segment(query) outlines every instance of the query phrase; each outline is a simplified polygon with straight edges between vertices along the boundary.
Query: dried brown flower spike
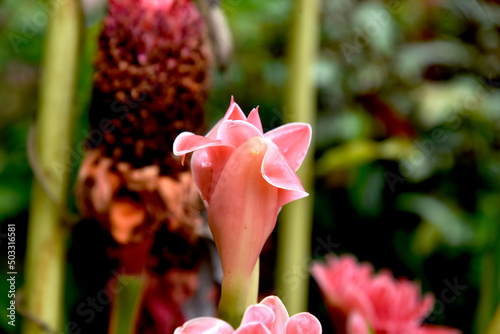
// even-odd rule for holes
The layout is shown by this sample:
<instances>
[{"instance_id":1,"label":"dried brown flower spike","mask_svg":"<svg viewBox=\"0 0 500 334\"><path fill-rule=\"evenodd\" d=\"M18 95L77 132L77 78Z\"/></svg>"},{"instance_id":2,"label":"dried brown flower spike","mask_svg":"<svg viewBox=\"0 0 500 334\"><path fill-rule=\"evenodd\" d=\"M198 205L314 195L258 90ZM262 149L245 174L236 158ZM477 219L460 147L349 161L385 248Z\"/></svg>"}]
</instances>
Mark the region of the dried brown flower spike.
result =
<instances>
[{"instance_id":1,"label":"dried brown flower spike","mask_svg":"<svg viewBox=\"0 0 500 334\"><path fill-rule=\"evenodd\" d=\"M99 49L95 65L96 69L93 97L90 113L90 122L92 130L102 133L101 140L89 140L93 147L104 144L106 155L111 157L116 161L129 161L135 168L157 163L164 173L170 174L180 166L171 154L172 143L176 136L183 131L198 132L203 123L203 105L206 101L209 87L210 52L207 41L204 23L194 4L188 0L110 0L108 14L104 21L104 27L99 39Z\"/></svg>"},{"instance_id":2,"label":"dried brown flower spike","mask_svg":"<svg viewBox=\"0 0 500 334\"><path fill-rule=\"evenodd\" d=\"M190 172L182 172L175 178L160 174L159 166L153 165L135 169L130 163L122 162L114 165L111 158L105 156L102 149L96 148L88 153L81 167L78 179L77 195L79 208L84 216L98 220L105 228L109 230L116 241L121 244L140 241L156 232L162 223L166 223L169 231L180 235L188 241L195 241L197 233L203 223L202 210L203 206L199 197Z\"/></svg>"}]
</instances>

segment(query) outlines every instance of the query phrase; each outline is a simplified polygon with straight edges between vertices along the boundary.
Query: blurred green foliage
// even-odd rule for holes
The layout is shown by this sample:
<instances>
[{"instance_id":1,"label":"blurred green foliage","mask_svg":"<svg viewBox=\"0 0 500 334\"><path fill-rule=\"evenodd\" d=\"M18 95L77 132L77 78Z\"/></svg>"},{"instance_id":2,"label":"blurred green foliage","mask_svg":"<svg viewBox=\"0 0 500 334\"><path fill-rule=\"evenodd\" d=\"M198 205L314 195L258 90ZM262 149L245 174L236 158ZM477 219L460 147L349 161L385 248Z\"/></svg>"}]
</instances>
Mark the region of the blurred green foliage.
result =
<instances>
[{"instance_id":1,"label":"blurred green foliage","mask_svg":"<svg viewBox=\"0 0 500 334\"><path fill-rule=\"evenodd\" d=\"M433 291L439 301L429 321L460 328L466 333L483 333L500 299L500 204L500 58L500 7L494 3L463 0L433 1L329 0L323 2L321 17L320 54L314 73L318 91L318 124L315 130L317 171L313 249L318 246L317 238L327 236L340 245L335 251L354 253L360 260L373 262L376 268L390 268L396 275L421 280L424 291ZM40 58L43 44L44 25L37 25L27 36L26 23L41 9L39 0L4 0L0 6L0 213L1 233L5 233L7 223L15 221L18 225L18 249L24 248L23 233L26 225L32 175L26 156L26 136L36 108ZM286 57L289 28L290 0L222 0L221 5L228 18L234 38L235 50L231 66L223 73L214 70L212 93L207 108L207 123L212 124L224 114L232 94L246 113L259 104L264 131L279 126L288 115L283 100L283 89L287 79ZM87 123L85 111L90 101L93 56L102 11L88 16L86 44L78 95L81 112L75 143L81 142ZM326 334L330 329L317 287L311 282L310 310L323 321ZM448 303L442 298L446 283L456 281L467 287ZM1 253L2 282L6 264ZM21 36L20 44L12 45L14 36ZM4 309L7 301L2 293L0 308ZM5 330L11 330L2 317L0 324ZM78 288L69 274L69 286ZM263 288L272 290L272 285L263 282Z\"/></svg>"}]
</instances>

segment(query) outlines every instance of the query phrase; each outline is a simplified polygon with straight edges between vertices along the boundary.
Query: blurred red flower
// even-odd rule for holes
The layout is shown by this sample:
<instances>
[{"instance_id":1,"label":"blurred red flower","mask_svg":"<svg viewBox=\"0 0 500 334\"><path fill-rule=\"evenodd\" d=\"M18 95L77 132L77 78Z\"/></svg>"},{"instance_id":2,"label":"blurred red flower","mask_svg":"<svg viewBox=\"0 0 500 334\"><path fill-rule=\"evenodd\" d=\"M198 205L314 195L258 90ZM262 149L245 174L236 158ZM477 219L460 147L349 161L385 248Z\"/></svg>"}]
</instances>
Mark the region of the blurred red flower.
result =
<instances>
[{"instance_id":1,"label":"blurred red flower","mask_svg":"<svg viewBox=\"0 0 500 334\"><path fill-rule=\"evenodd\" d=\"M359 262L351 255L337 256L332 254L327 257L326 263L315 262L312 266L311 271L323 294L333 323L338 333L355 334L369 334L371 329L374 334L456 334L461 333L459 330L442 326L428 325L422 325L423 321L432 310L434 302L434 296L428 293L422 296L418 285L404 278L395 279L391 272L386 269L374 275L372 264Z\"/></svg>"}]
</instances>

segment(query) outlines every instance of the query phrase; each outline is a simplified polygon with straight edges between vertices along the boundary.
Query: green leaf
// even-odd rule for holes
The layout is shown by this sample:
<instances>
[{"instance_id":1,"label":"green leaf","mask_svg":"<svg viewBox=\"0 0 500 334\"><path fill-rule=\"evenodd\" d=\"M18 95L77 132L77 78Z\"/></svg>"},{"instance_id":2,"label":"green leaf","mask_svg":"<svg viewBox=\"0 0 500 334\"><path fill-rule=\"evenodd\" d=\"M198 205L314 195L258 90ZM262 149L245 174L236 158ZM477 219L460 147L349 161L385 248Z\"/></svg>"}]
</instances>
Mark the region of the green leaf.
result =
<instances>
[{"instance_id":1,"label":"green leaf","mask_svg":"<svg viewBox=\"0 0 500 334\"><path fill-rule=\"evenodd\" d=\"M317 161L317 175L324 176L340 169L352 169L379 159L395 160L404 155L406 155L411 147L411 143L407 139L401 138L391 138L382 142L378 142L367 139L363 139L353 140L329 150Z\"/></svg>"},{"instance_id":2,"label":"green leaf","mask_svg":"<svg viewBox=\"0 0 500 334\"><path fill-rule=\"evenodd\" d=\"M425 220L420 223L416 229L413 237L412 248L413 252L424 257L431 255L444 241L444 239L439 229L434 225Z\"/></svg>"},{"instance_id":3,"label":"green leaf","mask_svg":"<svg viewBox=\"0 0 500 334\"><path fill-rule=\"evenodd\" d=\"M359 168L358 173L357 182L354 183L352 187L349 187L349 196L358 213L370 217L377 217L380 213L384 206L382 194L385 184L384 171L382 167L374 164L368 164Z\"/></svg>"},{"instance_id":4,"label":"green leaf","mask_svg":"<svg viewBox=\"0 0 500 334\"><path fill-rule=\"evenodd\" d=\"M137 321L139 317L140 306L142 297L143 287L143 278L135 276L122 275L119 277L120 285L124 288L114 295L114 297L111 312L109 330L108 334L135 334L137 327Z\"/></svg>"},{"instance_id":5,"label":"green leaf","mask_svg":"<svg viewBox=\"0 0 500 334\"><path fill-rule=\"evenodd\" d=\"M440 233L448 245L453 246L462 246L470 243L473 239L474 234L472 229L457 210L452 208L445 203L436 198L427 195L415 194L403 194L398 201L398 207L405 211L412 212L420 216L424 220L436 228Z\"/></svg>"},{"instance_id":6,"label":"green leaf","mask_svg":"<svg viewBox=\"0 0 500 334\"><path fill-rule=\"evenodd\" d=\"M499 333L500 331L500 303L495 314L489 325L488 329L486 333L487 334L492 334Z\"/></svg>"}]
</instances>

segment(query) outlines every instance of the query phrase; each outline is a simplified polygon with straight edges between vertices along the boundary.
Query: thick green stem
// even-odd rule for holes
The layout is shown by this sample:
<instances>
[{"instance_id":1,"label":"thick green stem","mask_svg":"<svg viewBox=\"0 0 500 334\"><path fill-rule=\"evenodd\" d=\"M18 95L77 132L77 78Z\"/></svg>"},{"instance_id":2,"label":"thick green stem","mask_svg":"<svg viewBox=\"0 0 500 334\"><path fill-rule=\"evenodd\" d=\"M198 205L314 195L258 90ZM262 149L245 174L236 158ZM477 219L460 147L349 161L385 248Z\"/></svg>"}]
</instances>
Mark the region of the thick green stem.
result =
<instances>
[{"instance_id":1,"label":"thick green stem","mask_svg":"<svg viewBox=\"0 0 500 334\"><path fill-rule=\"evenodd\" d=\"M143 282L144 278L140 276L134 276L123 275L119 276L115 287L112 287L114 294L111 310L109 330L108 329L108 334L135 334L137 331L139 317L141 309L140 307L143 296L143 290L144 286Z\"/></svg>"},{"instance_id":2,"label":"thick green stem","mask_svg":"<svg viewBox=\"0 0 500 334\"><path fill-rule=\"evenodd\" d=\"M495 334L500 333L500 304L499 304L494 315L489 324L486 331L484 332L487 334Z\"/></svg>"},{"instance_id":3,"label":"thick green stem","mask_svg":"<svg viewBox=\"0 0 500 334\"><path fill-rule=\"evenodd\" d=\"M81 14L78 0L69 0L61 2L54 1L54 10L47 27L42 74L40 85L40 95L37 125L36 147L32 148L37 158L35 167L44 179L44 188L36 179L33 184L30 207L30 213L27 246L25 301L24 307L36 319L53 330L61 331L64 318L63 314L65 266L65 249L67 233L63 227L60 209L66 207L66 202L70 172L75 167L69 157L71 151L72 127L74 119L74 102L81 35ZM26 320L23 326L23 334L43 333L44 331L31 321Z\"/></svg>"},{"instance_id":4,"label":"thick green stem","mask_svg":"<svg viewBox=\"0 0 500 334\"><path fill-rule=\"evenodd\" d=\"M260 270L260 259L258 259L255 267L252 273L248 290L246 304L247 306L252 305L257 303L258 299L259 280Z\"/></svg>"},{"instance_id":5,"label":"thick green stem","mask_svg":"<svg viewBox=\"0 0 500 334\"><path fill-rule=\"evenodd\" d=\"M480 291L479 300L477 310L477 325L476 323L478 333L485 333L492 316L491 306L494 302L494 296L493 275L495 264L495 260L493 254L485 254L482 259L481 268Z\"/></svg>"},{"instance_id":6,"label":"thick green stem","mask_svg":"<svg viewBox=\"0 0 500 334\"><path fill-rule=\"evenodd\" d=\"M290 314L298 313L307 309L309 275L307 266L310 258L310 245L312 222L312 196L287 204L283 209L278 227L278 243L277 288ZM313 73L317 53L320 0L295 0L292 21L292 29L289 37L290 47L288 51L289 61L289 67L288 88L286 96L287 121L298 121L310 123L314 130L316 109L315 88ZM312 144L306 159L298 173L306 192L312 190L314 176L313 171L313 164L314 148Z\"/></svg>"},{"instance_id":7,"label":"thick green stem","mask_svg":"<svg viewBox=\"0 0 500 334\"><path fill-rule=\"evenodd\" d=\"M494 316L490 323L486 332L486 334L495 334L500 333L500 303L499 303Z\"/></svg>"},{"instance_id":8,"label":"thick green stem","mask_svg":"<svg viewBox=\"0 0 500 334\"><path fill-rule=\"evenodd\" d=\"M498 227L497 220L492 220L491 233L495 236L491 247L485 255L484 253L482 260L481 273L480 296L477 311L477 333L485 333L487 328L493 326L496 322L500 322L500 312L498 306L500 302L500 228Z\"/></svg>"},{"instance_id":9,"label":"thick green stem","mask_svg":"<svg viewBox=\"0 0 500 334\"><path fill-rule=\"evenodd\" d=\"M221 296L219 304L219 317L227 322L236 329L240 324L245 311L248 306L257 303L259 276L259 260L258 260L250 278L237 275L225 276L223 278L221 290Z\"/></svg>"}]
</instances>

